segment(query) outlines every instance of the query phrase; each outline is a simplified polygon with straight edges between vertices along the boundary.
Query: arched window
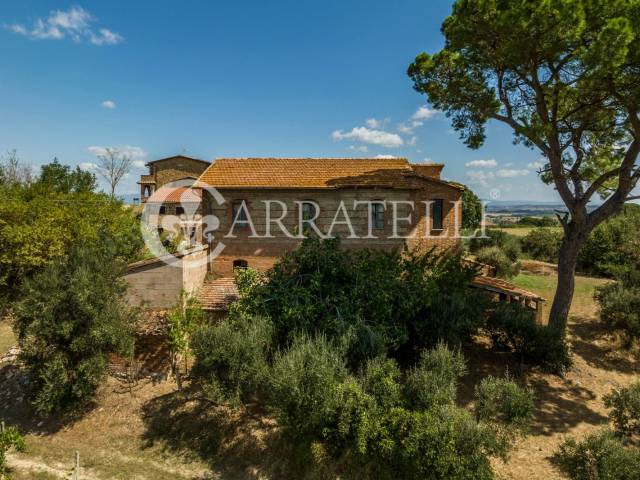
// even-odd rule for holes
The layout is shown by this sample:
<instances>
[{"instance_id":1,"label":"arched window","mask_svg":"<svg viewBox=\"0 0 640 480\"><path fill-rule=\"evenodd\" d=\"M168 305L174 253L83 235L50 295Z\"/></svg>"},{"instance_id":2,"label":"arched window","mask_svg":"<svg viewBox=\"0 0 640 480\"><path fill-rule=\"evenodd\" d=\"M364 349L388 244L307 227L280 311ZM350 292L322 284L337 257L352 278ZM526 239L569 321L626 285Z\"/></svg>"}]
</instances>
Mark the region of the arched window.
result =
<instances>
[{"instance_id":1,"label":"arched window","mask_svg":"<svg viewBox=\"0 0 640 480\"><path fill-rule=\"evenodd\" d=\"M248 268L248 263L246 260L242 259L237 259L233 261L233 269Z\"/></svg>"}]
</instances>

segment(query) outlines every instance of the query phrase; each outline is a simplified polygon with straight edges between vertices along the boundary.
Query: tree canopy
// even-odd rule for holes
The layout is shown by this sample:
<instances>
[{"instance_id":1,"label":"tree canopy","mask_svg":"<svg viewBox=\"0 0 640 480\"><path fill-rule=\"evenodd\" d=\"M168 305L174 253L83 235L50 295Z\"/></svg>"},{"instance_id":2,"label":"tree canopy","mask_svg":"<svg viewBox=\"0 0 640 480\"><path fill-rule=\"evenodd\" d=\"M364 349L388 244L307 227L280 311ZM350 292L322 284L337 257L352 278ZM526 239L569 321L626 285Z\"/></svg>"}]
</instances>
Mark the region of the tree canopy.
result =
<instances>
[{"instance_id":1,"label":"tree canopy","mask_svg":"<svg viewBox=\"0 0 640 480\"><path fill-rule=\"evenodd\" d=\"M539 150L548 160L540 172L543 181L553 184L569 211L561 219L565 232L559 267L560 283L551 313L551 324L562 326L571 302L577 252L593 228L619 210L633 196L632 192L640 176L637 160L640 147L640 0L458 0L441 28L446 40L444 48L435 54L421 53L407 69L416 90L426 94L433 106L445 112L465 143L472 148L479 148L485 140L487 122L492 119L506 124L513 129L515 141ZM601 206L592 211L587 211L587 204L599 195L605 200Z\"/></svg>"}]
</instances>

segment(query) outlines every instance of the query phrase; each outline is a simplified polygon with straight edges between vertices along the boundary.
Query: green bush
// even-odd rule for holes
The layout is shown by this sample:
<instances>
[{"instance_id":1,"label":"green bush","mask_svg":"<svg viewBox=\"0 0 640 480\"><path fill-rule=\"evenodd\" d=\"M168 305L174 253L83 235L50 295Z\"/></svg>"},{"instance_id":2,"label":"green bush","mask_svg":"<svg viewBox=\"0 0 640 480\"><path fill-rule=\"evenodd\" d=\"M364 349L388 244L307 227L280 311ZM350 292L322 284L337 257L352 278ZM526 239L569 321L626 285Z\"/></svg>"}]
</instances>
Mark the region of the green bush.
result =
<instances>
[{"instance_id":1,"label":"green bush","mask_svg":"<svg viewBox=\"0 0 640 480\"><path fill-rule=\"evenodd\" d=\"M622 281L609 283L597 288L595 298L599 305L600 309L600 319L608 327L613 330L617 330L623 332L626 338L627 347L631 346L635 340L640 339L640 286L626 284Z\"/></svg>"},{"instance_id":2,"label":"green bush","mask_svg":"<svg viewBox=\"0 0 640 480\"><path fill-rule=\"evenodd\" d=\"M272 326L270 320L260 317L240 317L233 319L227 319L215 325L203 325L192 335L191 346L196 360L191 373L203 383L205 391L210 398L216 401L224 401L234 404L247 400L262 389L268 377L269 367L267 362L272 344Z\"/></svg>"},{"instance_id":3,"label":"green bush","mask_svg":"<svg viewBox=\"0 0 640 480\"><path fill-rule=\"evenodd\" d=\"M489 265L495 268L495 273L497 277L506 278L511 278L517 275L520 270L520 262L509 257L501 247L495 246L482 248L476 252L476 261Z\"/></svg>"},{"instance_id":4,"label":"green bush","mask_svg":"<svg viewBox=\"0 0 640 480\"><path fill-rule=\"evenodd\" d=\"M399 358L406 354L408 362L415 359L411 356L422 347L435 345L443 334L451 343L459 343L476 331L482 320L482 311L478 303L462 301L468 293L468 286L476 274L475 268L463 265L458 254L431 252L420 254L411 252L353 251L340 248L339 240L320 241L309 237L298 248L284 256L266 275L262 281L250 282L250 287L234 308L256 315L265 314L274 322L276 345L283 349L299 331L312 335L321 333L334 342L348 337L348 364L354 372L369 359L392 351ZM448 325L453 311L459 319L459 324Z\"/></svg>"},{"instance_id":5,"label":"green bush","mask_svg":"<svg viewBox=\"0 0 640 480\"><path fill-rule=\"evenodd\" d=\"M6 458L6 454L11 448L18 452L22 452L25 450L26 446L24 439L16 427L8 427L2 432L0 432L0 479L10 480L11 476L9 474Z\"/></svg>"},{"instance_id":6,"label":"green bush","mask_svg":"<svg viewBox=\"0 0 640 480\"><path fill-rule=\"evenodd\" d=\"M466 371L465 360L460 352L453 352L445 344L439 344L435 349L424 351L417 365L408 372L406 381L405 394L408 403L414 410L425 410L436 406L453 404L455 402L457 387L459 379Z\"/></svg>"},{"instance_id":7,"label":"green bush","mask_svg":"<svg viewBox=\"0 0 640 480\"><path fill-rule=\"evenodd\" d=\"M609 417L615 426L618 433L625 436L640 435L640 381L619 390L615 390L604 397L604 405L611 410Z\"/></svg>"},{"instance_id":8,"label":"green bush","mask_svg":"<svg viewBox=\"0 0 640 480\"><path fill-rule=\"evenodd\" d=\"M563 237L563 231L555 230L548 228L536 228L523 237L521 241L522 245L522 251L526 253L533 259L557 264L559 252Z\"/></svg>"},{"instance_id":9,"label":"green bush","mask_svg":"<svg viewBox=\"0 0 640 480\"><path fill-rule=\"evenodd\" d=\"M559 226L559 221L555 218L550 216L536 217L527 216L519 219L516 223L517 226L547 227Z\"/></svg>"},{"instance_id":10,"label":"green bush","mask_svg":"<svg viewBox=\"0 0 640 480\"><path fill-rule=\"evenodd\" d=\"M401 372L396 362L392 359L380 356L368 361L361 378L364 391L371 395L380 406L386 409L401 405L403 401L402 393L402 388L400 382Z\"/></svg>"},{"instance_id":11,"label":"green bush","mask_svg":"<svg viewBox=\"0 0 640 480\"><path fill-rule=\"evenodd\" d=\"M32 400L37 410L44 413L81 407L89 401L106 374L108 355L112 353L128 356L133 352L133 332L139 313L128 306L125 296L126 285L121 276L124 271L124 264L117 261L109 247L109 240L104 238L100 248L76 247L66 259L56 260L24 284L21 299L14 307L14 327L21 349L20 357L29 371Z\"/></svg>"},{"instance_id":12,"label":"green bush","mask_svg":"<svg viewBox=\"0 0 640 480\"><path fill-rule=\"evenodd\" d=\"M511 425L524 430L532 419L534 408L534 398L531 389L521 387L509 378L497 378L490 376L483 379L475 388L476 403L475 410L477 418L482 421L500 421L507 425Z\"/></svg>"},{"instance_id":13,"label":"green bush","mask_svg":"<svg viewBox=\"0 0 640 480\"><path fill-rule=\"evenodd\" d=\"M486 327L492 337L494 346L507 347L517 356L519 360L542 366L554 372L561 372L567 369L571 363L568 347L563 336L559 335L555 330L537 323L533 312L517 303L499 303L488 317Z\"/></svg>"},{"instance_id":14,"label":"green bush","mask_svg":"<svg viewBox=\"0 0 640 480\"><path fill-rule=\"evenodd\" d=\"M470 239L469 246L470 251L474 253L488 247L499 247L512 262L516 262L521 253L520 238L503 230L497 229L487 229L485 237L475 237Z\"/></svg>"},{"instance_id":15,"label":"green bush","mask_svg":"<svg viewBox=\"0 0 640 480\"><path fill-rule=\"evenodd\" d=\"M623 271L637 269L640 264L640 250L638 246L638 231L640 231L640 205L626 204L621 213L604 222L594 229L580 250L578 261L578 268L583 271L602 276L619 276Z\"/></svg>"},{"instance_id":16,"label":"green bush","mask_svg":"<svg viewBox=\"0 0 640 480\"><path fill-rule=\"evenodd\" d=\"M572 438L567 439L560 447L554 458L562 471L572 479L577 480L638 480L640 473L640 450L630 447L626 448L620 439L616 438L614 434L606 430L587 436L581 443Z\"/></svg>"},{"instance_id":17,"label":"green bush","mask_svg":"<svg viewBox=\"0 0 640 480\"><path fill-rule=\"evenodd\" d=\"M277 353L274 359L269 378L270 405L274 411L282 428L293 438L308 441L318 437L330 421L335 405L335 397L338 387L347 378L347 370L342 352L332 345L322 336L312 338L306 335L299 335L293 339L291 346L288 350Z\"/></svg>"},{"instance_id":18,"label":"green bush","mask_svg":"<svg viewBox=\"0 0 640 480\"><path fill-rule=\"evenodd\" d=\"M427 479L457 480L468 479L490 480L494 478L488 456L505 456L507 446L497 438L494 431L484 425L477 423L466 410L450 405L426 411L411 411L400 408L392 409L382 420L382 434L372 445L371 450L379 472L379 478Z\"/></svg>"}]
</instances>

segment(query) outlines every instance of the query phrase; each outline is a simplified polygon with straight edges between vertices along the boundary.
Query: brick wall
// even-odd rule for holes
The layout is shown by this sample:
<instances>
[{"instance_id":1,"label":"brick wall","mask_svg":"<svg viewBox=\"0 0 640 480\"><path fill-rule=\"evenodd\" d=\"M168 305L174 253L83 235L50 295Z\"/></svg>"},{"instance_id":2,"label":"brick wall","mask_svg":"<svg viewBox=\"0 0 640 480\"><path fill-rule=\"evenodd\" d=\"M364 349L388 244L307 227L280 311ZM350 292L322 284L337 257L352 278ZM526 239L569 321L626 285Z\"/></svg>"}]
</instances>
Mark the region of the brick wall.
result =
<instances>
[{"instance_id":1,"label":"brick wall","mask_svg":"<svg viewBox=\"0 0 640 480\"><path fill-rule=\"evenodd\" d=\"M128 272L124 277L128 284L127 296L130 304L152 309L161 308L169 308L175 305L182 289L193 294L202 284L207 273L206 248L197 247L184 254L180 255L176 262L167 264L164 257L130 264Z\"/></svg>"},{"instance_id":2,"label":"brick wall","mask_svg":"<svg viewBox=\"0 0 640 480\"><path fill-rule=\"evenodd\" d=\"M320 215L315 223L323 233L327 234L339 205L343 201L352 223L355 235L360 237L368 234L368 211L366 205L360 205L354 211L354 201L413 201L416 208L413 212L408 205L397 204L397 217L412 216L411 222L397 222L397 236L414 236L410 239L393 238L392 205L387 205L384 229L372 231L377 239L350 238L351 232L347 225L336 224L331 234L340 237L344 248L377 248L390 250L402 248L405 243L411 248L427 249L434 246L445 248L459 246L459 240L453 237L456 231L456 214L459 222L461 206L456 209L449 201L459 201L461 194L460 190L434 182L428 182L421 188L403 190L386 188L284 190L268 189L230 189L220 190L226 201L223 205L218 205L208 193L204 194L203 216L214 214L220 221L220 225L214 233L215 237L214 244L221 240L226 247L212 263L211 271L219 276L230 276L233 271L233 261L240 259L247 261L249 266L262 270L269 268L286 252L297 247L301 240L287 238L275 223L271 224L271 234L276 238L251 238L251 229L236 227L232 232L235 238L221 238L230 231L232 223L232 201L245 199L257 234L264 237L266 230L266 213L264 201L277 200L284 202L288 213L281 222L290 233L298 234L298 207L294 201L312 200L320 205ZM436 199L444 199L443 231L431 231L431 218L426 216L425 205L421 202ZM272 204L271 219L279 218L281 210L280 205ZM428 228L432 238L422 238ZM339 216L339 220L344 220L344 216Z\"/></svg>"}]
</instances>

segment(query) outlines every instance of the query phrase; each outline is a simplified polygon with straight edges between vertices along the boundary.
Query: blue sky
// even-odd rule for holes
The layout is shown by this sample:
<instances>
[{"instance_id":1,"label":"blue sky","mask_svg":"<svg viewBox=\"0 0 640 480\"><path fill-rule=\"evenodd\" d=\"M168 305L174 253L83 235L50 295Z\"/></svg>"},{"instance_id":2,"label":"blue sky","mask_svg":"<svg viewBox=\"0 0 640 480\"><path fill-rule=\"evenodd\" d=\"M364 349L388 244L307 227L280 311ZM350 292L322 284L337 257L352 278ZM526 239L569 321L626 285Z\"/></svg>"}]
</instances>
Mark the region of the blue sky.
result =
<instances>
[{"instance_id":1,"label":"blue sky","mask_svg":"<svg viewBox=\"0 0 640 480\"><path fill-rule=\"evenodd\" d=\"M137 191L136 182L144 161L180 153L209 160L225 156L405 156L414 161L445 162L444 177L469 184L485 198L498 197L503 200L557 200L554 190L541 184L534 170L540 154L513 144L509 128L490 123L486 145L476 152L465 148L443 115L432 110L412 87L405 69L419 51L436 52L443 44L439 26L451 9L450 1L319 1L108 1L65 2L25 0L3 3L0 9L0 152L16 148L21 159L37 167L56 156L65 164L89 166L103 146L121 146L135 157L137 165L119 189L121 194Z\"/></svg>"}]
</instances>

